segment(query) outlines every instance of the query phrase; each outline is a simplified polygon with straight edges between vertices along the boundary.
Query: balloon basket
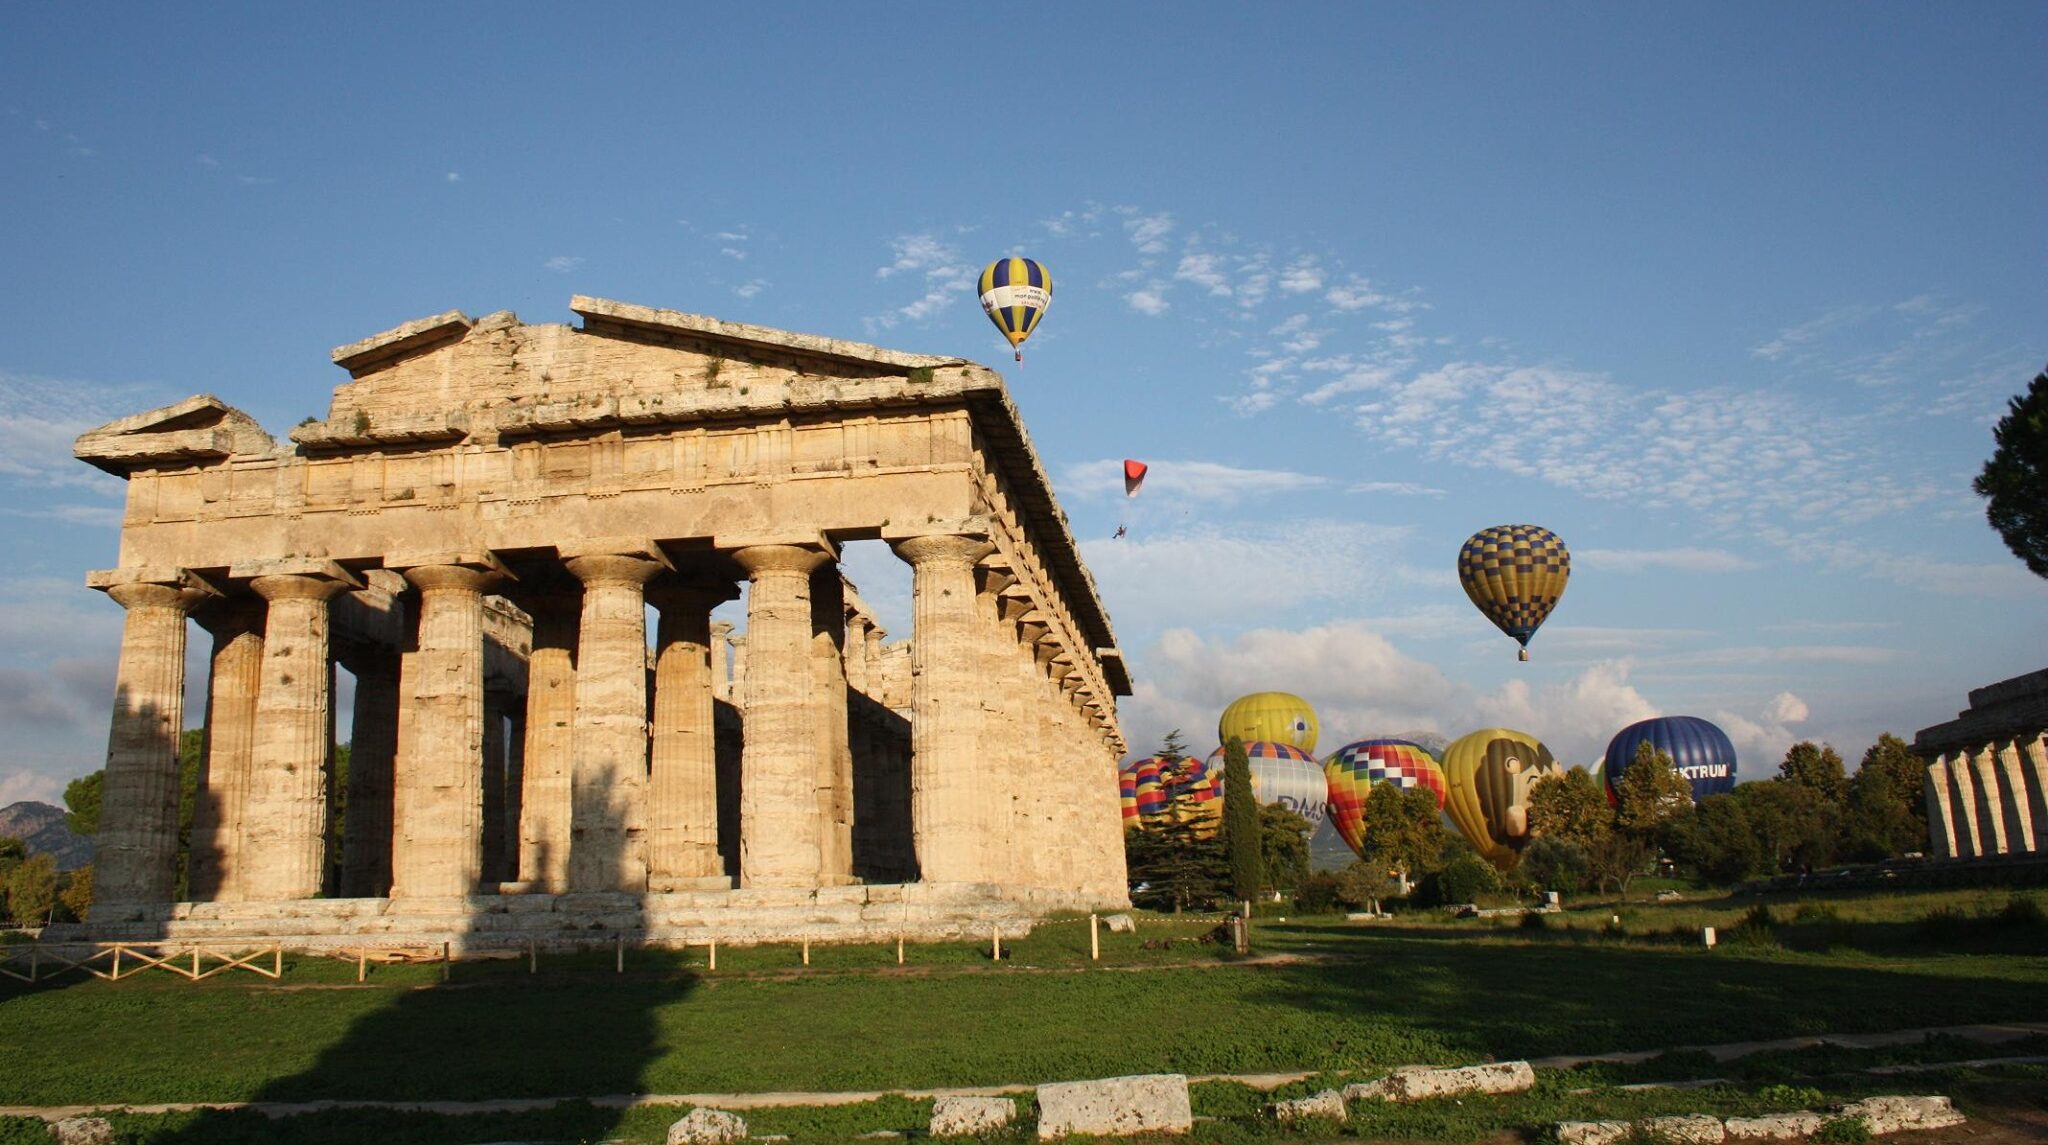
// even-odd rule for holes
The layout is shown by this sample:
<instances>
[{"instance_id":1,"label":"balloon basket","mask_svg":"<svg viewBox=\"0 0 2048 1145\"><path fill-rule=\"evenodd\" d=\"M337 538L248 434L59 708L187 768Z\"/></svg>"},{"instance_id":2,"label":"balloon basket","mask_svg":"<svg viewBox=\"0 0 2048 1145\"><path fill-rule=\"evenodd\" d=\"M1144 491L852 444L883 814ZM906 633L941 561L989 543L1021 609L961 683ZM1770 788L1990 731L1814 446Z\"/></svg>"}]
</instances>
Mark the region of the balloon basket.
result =
<instances>
[{"instance_id":1,"label":"balloon basket","mask_svg":"<svg viewBox=\"0 0 2048 1145\"><path fill-rule=\"evenodd\" d=\"M1531 659L1528 650L1525 648L1518 650L1518 662L1527 662Z\"/></svg>"}]
</instances>

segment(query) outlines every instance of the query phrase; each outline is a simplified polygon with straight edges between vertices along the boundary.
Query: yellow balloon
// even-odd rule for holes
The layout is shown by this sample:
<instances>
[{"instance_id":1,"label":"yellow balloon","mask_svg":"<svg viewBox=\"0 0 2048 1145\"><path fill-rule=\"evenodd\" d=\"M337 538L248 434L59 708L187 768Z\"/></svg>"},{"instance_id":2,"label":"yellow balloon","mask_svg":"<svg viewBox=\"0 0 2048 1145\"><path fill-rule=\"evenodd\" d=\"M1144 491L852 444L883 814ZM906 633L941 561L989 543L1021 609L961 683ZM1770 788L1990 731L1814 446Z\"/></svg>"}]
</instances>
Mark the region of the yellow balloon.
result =
<instances>
[{"instance_id":1,"label":"yellow balloon","mask_svg":"<svg viewBox=\"0 0 2048 1145\"><path fill-rule=\"evenodd\" d=\"M1546 746L1528 733L1497 727L1472 732L1449 745L1444 754L1443 765L1447 788L1445 809L1452 822L1483 856L1504 872L1513 867L1528 840L1527 801L1529 790L1538 779L1564 773Z\"/></svg>"},{"instance_id":2,"label":"yellow balloon","mask_svg":"<svg viewBox=\"0 0 2048 1145\"><path fill-rule=\"evenodd\" d=\"M1287 744L1313 754L1319 732L1318 720L1312 707L1302 697L1282 692L1259 692L1240 697L1227 707L1219 720L1218 741L1225 743L1234 736L1248 743L1261 741Z\"/></svg>"}]
</instances>

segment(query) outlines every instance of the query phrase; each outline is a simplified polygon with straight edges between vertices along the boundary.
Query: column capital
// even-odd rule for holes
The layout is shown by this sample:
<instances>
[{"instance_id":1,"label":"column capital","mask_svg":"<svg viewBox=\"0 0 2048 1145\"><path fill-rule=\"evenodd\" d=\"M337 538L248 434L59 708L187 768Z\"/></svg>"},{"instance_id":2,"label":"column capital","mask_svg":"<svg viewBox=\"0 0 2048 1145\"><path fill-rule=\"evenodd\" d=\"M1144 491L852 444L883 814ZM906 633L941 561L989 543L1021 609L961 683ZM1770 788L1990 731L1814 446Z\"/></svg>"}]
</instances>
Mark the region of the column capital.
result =
<instances>
[{"instance_id":1,"label":"column capital","mask_svg":"<svg viewBox=\"0 0 2048 1145\"><path fill-rule=\"evenodd\" d=\"M965 534L933 534L908 538L892 542L892 547L898 556L916 566L951 566L963 570L971 569L982 556L994 551L994 546L983 537Z\"/></svg>"},{"instance_id":2,"label":"column capital","mask_svg":"<svg viewBox=\"0 0 2048 1145\"><path fill-rule=\"evenodd\" d=\"M250 588L267 602L275 603L286 600L307 600L324 602L344 591L358 586L347 581L314 574L284 573L257 576L250 581Z\"/></svg>"},{"instance_id":3,"label":"column capital","mask_svg":"<svg viewBox=\"0 0 2048 1145\"><path fill-rule=\"evenodd\" d=\"M664 610L675 608L708 610L720 603L738 598L739 592L737 585L729 581L700 576L666 575L657 577L647 584L646 598L658 608Z\"/></svg>"},{"instance_id":4,"label":"column capital","mask_svg":"<svg viewBox=\"0 0 2048 1145\"><path fill-rule=\"evenodd\" d=\"M710 631L713 637L730 637L734 627L731 622L719 620L713 620L710 626Z\"/></svg>"},{"instance_id":5,"label":"column capital","mask_svg":"<svg viewBox=\"0 0 2048 1145\"><path fill-rule=\"evenodd\" d=\"M827 560L830 554L820 548L788 544L768 544L742 547L732 553L733 558L746 569L751 579L757 580L767 575L787 575L807 577Z\"/></svg>"},{"instance_id":6,"label":"column capital","mask_svg":"<svg viewBox=\"0 0 2048 1145\"><path fill-rule=\"evenodd\" d=\"M407 581L424 592L457 591L481 594L501 581L502 577L499 572L463 564L421 564L407 567L404 572Z\"/></svg>"},{"instance_id":7,"label":"column capital","mask_svg":"<svg viewBox=\"0 0 2048 1145\"><path fill-rule=\"evenodd\" d=\"M172 608L188 613L202 603L220 595L214 587L188 570L172 567L137 567L90 571L85 580L89 587L105 592L125 609Z\"/></svg>"},{"instance_id":8,"label":"column capital","mask_svg":"<svg viewBox=\"0 0 2048 1145\"><path fill-rule=\"evenodd\" d=\"M565 560L565 566L587 588L606 585L641 587L666 568L666 562L640 554L609 552L575 556Z\"/></svg>"}]
</instances>

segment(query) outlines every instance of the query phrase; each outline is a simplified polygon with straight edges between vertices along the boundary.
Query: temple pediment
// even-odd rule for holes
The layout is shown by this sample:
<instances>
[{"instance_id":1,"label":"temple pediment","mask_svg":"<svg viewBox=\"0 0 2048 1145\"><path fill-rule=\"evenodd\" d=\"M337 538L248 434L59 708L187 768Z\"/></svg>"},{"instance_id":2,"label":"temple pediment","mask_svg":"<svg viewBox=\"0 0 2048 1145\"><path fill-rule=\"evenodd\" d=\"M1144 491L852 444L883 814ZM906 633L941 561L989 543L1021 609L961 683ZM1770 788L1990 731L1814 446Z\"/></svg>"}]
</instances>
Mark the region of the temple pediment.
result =
<instances>
[{"instance_id":1,"label":"temple pediment","mask_svg":"<svg viewBox=\"0 0 2048 1145\"><path fill-rule=\"evenodd\" d=\"M276 453L276 442L253 418L211 395L201 394L149 411L113 421L82 434L74 443L74 456L109 473L123 475L135 469L194 461L217 461L233 456L266 457Z\"/></svg>"}]
</instances>

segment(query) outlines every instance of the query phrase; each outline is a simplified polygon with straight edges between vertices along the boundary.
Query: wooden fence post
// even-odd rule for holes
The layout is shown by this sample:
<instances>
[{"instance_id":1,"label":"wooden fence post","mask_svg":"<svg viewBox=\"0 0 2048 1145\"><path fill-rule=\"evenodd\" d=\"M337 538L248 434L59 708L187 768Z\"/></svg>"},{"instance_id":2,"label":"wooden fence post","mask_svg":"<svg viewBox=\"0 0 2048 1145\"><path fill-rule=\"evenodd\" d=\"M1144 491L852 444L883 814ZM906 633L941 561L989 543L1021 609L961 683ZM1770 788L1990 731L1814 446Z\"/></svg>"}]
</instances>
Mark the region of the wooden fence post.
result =
<instances>
[{"instance_id":1,"label":"wooden fence post","mask_svg":"<svg viewBox=\"0 0 2048 1145\"><path fill-rule=\"evenodd\" d=\"M992 924L992 961L998 961L1002 960L1002 954L999 924Z\"/></svg>"},{"instance_id":2,"label":"wooden fence post","mask_svg":"<svg viewBox=\"0 0 2048 1145\"><path fill-rule=\"evenodd\" d=\"M357 981L360 983L366 980L367 947L359 947L358 954L358 976Z\"/></svg>"},{"instance_id":3,"label":"wooden fence post","mask_svg":"<svg viewBox=\"0 0 2048 1145\"><path fill-rule=\"evenodd\" d=\"M896 944L896 961L899 966L904 964L905 959L904 940L903 936L899 934Z\"/></svg>"},{"instance_id":4,"label":"wooden fence post","mask_svg":"<svg viewBox=\"0 0 2048 1145\"><path fill-rule=\"evenodd\" d=\"M615 973L623 974L623 933L615 934Z\"/></svg>"},{"instance_id":5,"label":"wooden fence post","mask_svg":"<svg viewBox=\"0 0 2048 1145\"><path fill-rule=\"evenodd\" d=\"M1090 936L1091 960L1099 960L1099 920L1096 914L1090 913Z\"/></svg>"}]
</instances>

